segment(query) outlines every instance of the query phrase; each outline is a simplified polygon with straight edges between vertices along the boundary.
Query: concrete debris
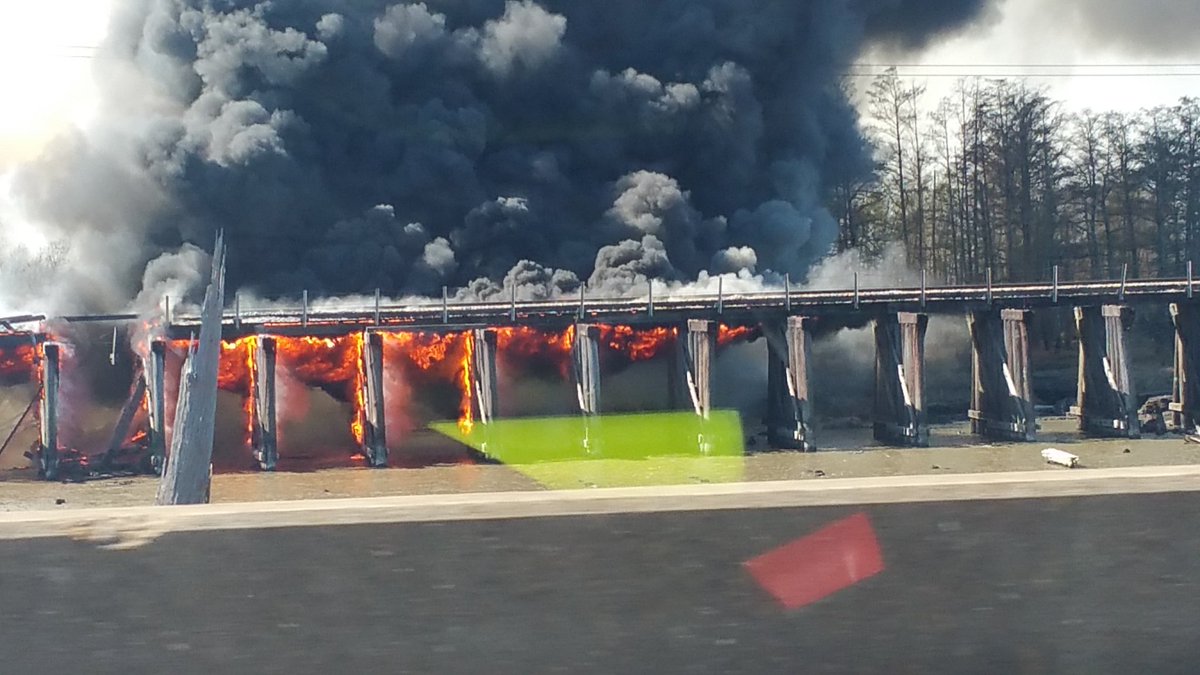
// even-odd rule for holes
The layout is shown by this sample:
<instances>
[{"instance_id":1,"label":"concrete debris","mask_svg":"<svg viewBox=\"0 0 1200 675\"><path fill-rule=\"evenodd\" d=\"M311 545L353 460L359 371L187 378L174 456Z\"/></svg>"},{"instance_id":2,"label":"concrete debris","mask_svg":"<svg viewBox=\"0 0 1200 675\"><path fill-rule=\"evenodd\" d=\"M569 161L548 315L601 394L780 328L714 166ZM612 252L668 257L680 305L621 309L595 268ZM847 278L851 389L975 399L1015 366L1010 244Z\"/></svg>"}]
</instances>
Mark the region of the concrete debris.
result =
<instances>
[{"instance_id":1,"label":"concrete debris","mask_svg":"<svg viewBox=\"0 0 1200 675\"><path fill-rule=\"evenodd\" d=\"M1047 448L1041 451L1042 457L1049 463L1056 464L1070 468L1076 468L1079 464L1079 457L1073 454L1054 448Z\"/></svg>"},{"instance_id":2,"label":"concrete debris","mask_svg":"<svg viewBox=\"0 0 1200 675\"><path fill-rule=\"evenodd\" d=\"M1175 422L1175 417L1170 408L1172 401L1172 394L1150 396L1138 410L1138 418L1142 433L1152 433L1160 435L1177 429Z\"/></svg>"}]
</instances>

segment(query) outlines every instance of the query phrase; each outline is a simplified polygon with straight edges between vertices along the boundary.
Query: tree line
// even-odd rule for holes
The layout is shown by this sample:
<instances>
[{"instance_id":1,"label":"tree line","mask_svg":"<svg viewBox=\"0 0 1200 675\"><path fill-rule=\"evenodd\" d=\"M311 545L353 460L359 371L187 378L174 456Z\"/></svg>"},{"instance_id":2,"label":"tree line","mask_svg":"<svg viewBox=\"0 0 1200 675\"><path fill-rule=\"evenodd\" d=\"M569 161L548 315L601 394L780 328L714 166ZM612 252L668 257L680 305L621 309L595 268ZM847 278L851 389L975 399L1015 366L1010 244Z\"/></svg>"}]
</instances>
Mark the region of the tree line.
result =
<instances>
[{"instance_id":1,"label":"tree line","mask_svg":"<svg viewBox=\"0 0 1200 675\"><path fill-rule=\"evenodd\" d=\"M864 124L878 164L872 178L845 180L832 187L832 209L840 224L838 247L879 254L888 242L901 242L910 264L950 283L981 282L991 269L995 281L1047 279L1056 264L1063 279L1112 278L1127 270L1130 277L1183 276L1188 259L1200 260L1200 101L1193 98L1132 113L1068 112L1042 90L1022 81L961 79L950 96L931 106L922 85L902 79L893 68L876 78L869 89Z\"/></svg>"}]
</instances>

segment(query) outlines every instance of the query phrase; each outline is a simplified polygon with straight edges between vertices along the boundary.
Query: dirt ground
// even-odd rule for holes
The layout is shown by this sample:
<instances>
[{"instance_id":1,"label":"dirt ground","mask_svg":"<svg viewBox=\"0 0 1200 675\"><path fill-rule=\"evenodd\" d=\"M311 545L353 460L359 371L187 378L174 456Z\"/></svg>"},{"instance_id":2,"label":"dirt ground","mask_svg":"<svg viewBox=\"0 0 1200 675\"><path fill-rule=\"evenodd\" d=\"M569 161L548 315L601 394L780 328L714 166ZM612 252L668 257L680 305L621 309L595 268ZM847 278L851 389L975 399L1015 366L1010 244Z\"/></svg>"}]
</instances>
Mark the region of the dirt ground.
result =
<instances>
[{"instance_id":1,"label":"dirt ground","mask_svg":"<svg viewBox=\"0 0 1200 675\"><path fill-rule=\"evenodd\" d=\"M816 453L773 452L749 453L741 457L668 457L643 460L581 460L519 466L473 463L464 459L418 468L371 469L360 467L340 467L301 471L224 473L213 477L212 501L235 502L469 492L486 492L607 487L639 485L840 478L945 473L973 473L1003 471L1061 471L1065 469L1044 463L1039 453L1045 447L1058 447L1081 457L1081 471L1090 468L1200 464L1200 445L1185 443L1181 436L1172 435L1131 440L1082 438L1076 433L1074 420L1063 418L1041 419L1040 439L1035 443L980 444L965 422L934 426L929 449L880 448L871 441L869 429L823 429L821 439L826 448ZM158 480L152 477L107 478L78 483L50 483L37 480L31 470L0 471L0 511L145 505L152 503Z\"/></svg>"}]
</instances>

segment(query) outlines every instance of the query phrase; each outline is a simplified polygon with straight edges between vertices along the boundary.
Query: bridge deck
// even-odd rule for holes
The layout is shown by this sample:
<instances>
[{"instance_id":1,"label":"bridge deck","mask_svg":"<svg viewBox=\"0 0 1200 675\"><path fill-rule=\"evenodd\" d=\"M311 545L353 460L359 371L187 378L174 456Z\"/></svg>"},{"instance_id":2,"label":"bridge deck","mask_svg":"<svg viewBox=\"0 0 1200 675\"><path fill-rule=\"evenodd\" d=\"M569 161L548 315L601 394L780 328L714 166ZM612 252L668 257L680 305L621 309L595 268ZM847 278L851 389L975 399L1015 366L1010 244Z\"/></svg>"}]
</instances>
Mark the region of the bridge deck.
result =
<instances>
[{"instance_id":1,"label":"bridge deck","mask_svg":"<svg viewBox=\"0 0 1200 675\"><path fill-rule=\"evenodd\" d=\"M643 296L623 299L579 298L534 301L444 302L435 299L407 304L348 303L344 306L283 306L266 309L227 310L224 317L226 335L248 334L261 331L306 334L337 334L377 326L416 329L441 330L481 326L531 325L562 328L576 321L645 325L675 324L690 318L712 318L731 324L758 322L766 316L787 314L844 317L881 311L920 311L930 313L962 313L991 305L1007 308L1035 308L1051 306L1164 303L1191 299L1195 284L1186 278L1131 281L1095 281L1054 284L1007 284L949 287L808 291L670 295L665 297ZM197 317L188 313L174 316L167 332L174 337L185 337L199 329Z\"/></svg>"}]
</instances>

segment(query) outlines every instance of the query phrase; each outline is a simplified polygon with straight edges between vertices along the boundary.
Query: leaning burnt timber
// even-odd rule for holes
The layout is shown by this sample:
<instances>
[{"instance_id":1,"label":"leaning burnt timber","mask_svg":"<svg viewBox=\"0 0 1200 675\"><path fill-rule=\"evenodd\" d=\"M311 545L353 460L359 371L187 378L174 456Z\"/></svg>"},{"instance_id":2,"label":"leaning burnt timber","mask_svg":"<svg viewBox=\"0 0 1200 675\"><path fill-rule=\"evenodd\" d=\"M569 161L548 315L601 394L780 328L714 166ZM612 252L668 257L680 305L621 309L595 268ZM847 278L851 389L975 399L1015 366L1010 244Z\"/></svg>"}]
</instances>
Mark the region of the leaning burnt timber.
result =
<instances>
[{"instance_id":1,"label":"leaning burnt timber","mask_svg":"<svg viewBox=\"0 0 1200 675\"><path fill-rule=\"evenodd\" d=\"M101 463L101 469L110 470L128 463L127 455L132 449L139 457L134 461L148 470L151 459L151 454L137 447L129 448L126 443L131 427L138 412L143 406L147 393L146 379L140 367L135 375L133 384L119 414Z\"/></svg>"},{"instance_id":2,"label":"leaning burnt timber","mask_svg":"<svg viewBox=\"0 0 1200 675\"><path fill-rule=\"evenodd\" d=\"M972 379L971 408L968 413L973 432L990 439L1018 441L1032 441L1036 439L1037 425L1033 405L1029 374L1029 359L1026 323L1028 314L1025 310L1006 309L977 311L967 315L972 344Z\"/></svg>"},{"instance_id":3,"label":"leaning burnt timber","mask_svg":"<svg viewBox=\"0 0 1200 675\"><path fill-rule=\"evenodd\" d=\"M185 362L171 446L155 503L162 505L207 503L209 499L216 404L218 364L221 335L221 313L224 294L225 252L222 233L218 233L213 256L211 280L206 292L202 309L198 346Z\"/></svg>"},{"instance_id":4,"label":"leaning burnt timber","mask_svg":"<svg viewBox=\"0 0 1200 675\"><path fill-rule=\"evenodd\" d=\"M1136 398L1125 342L1125 334L1132 323L1133 315L1131 307L1117 305L1106 305L1099 307L1075 307L1075 316L1079 342L1077 405L1070 412L1079 418L1081 432L1089 435L1111 437L1136 438L1140 437Z\"/></svg>"}]
</instances>

